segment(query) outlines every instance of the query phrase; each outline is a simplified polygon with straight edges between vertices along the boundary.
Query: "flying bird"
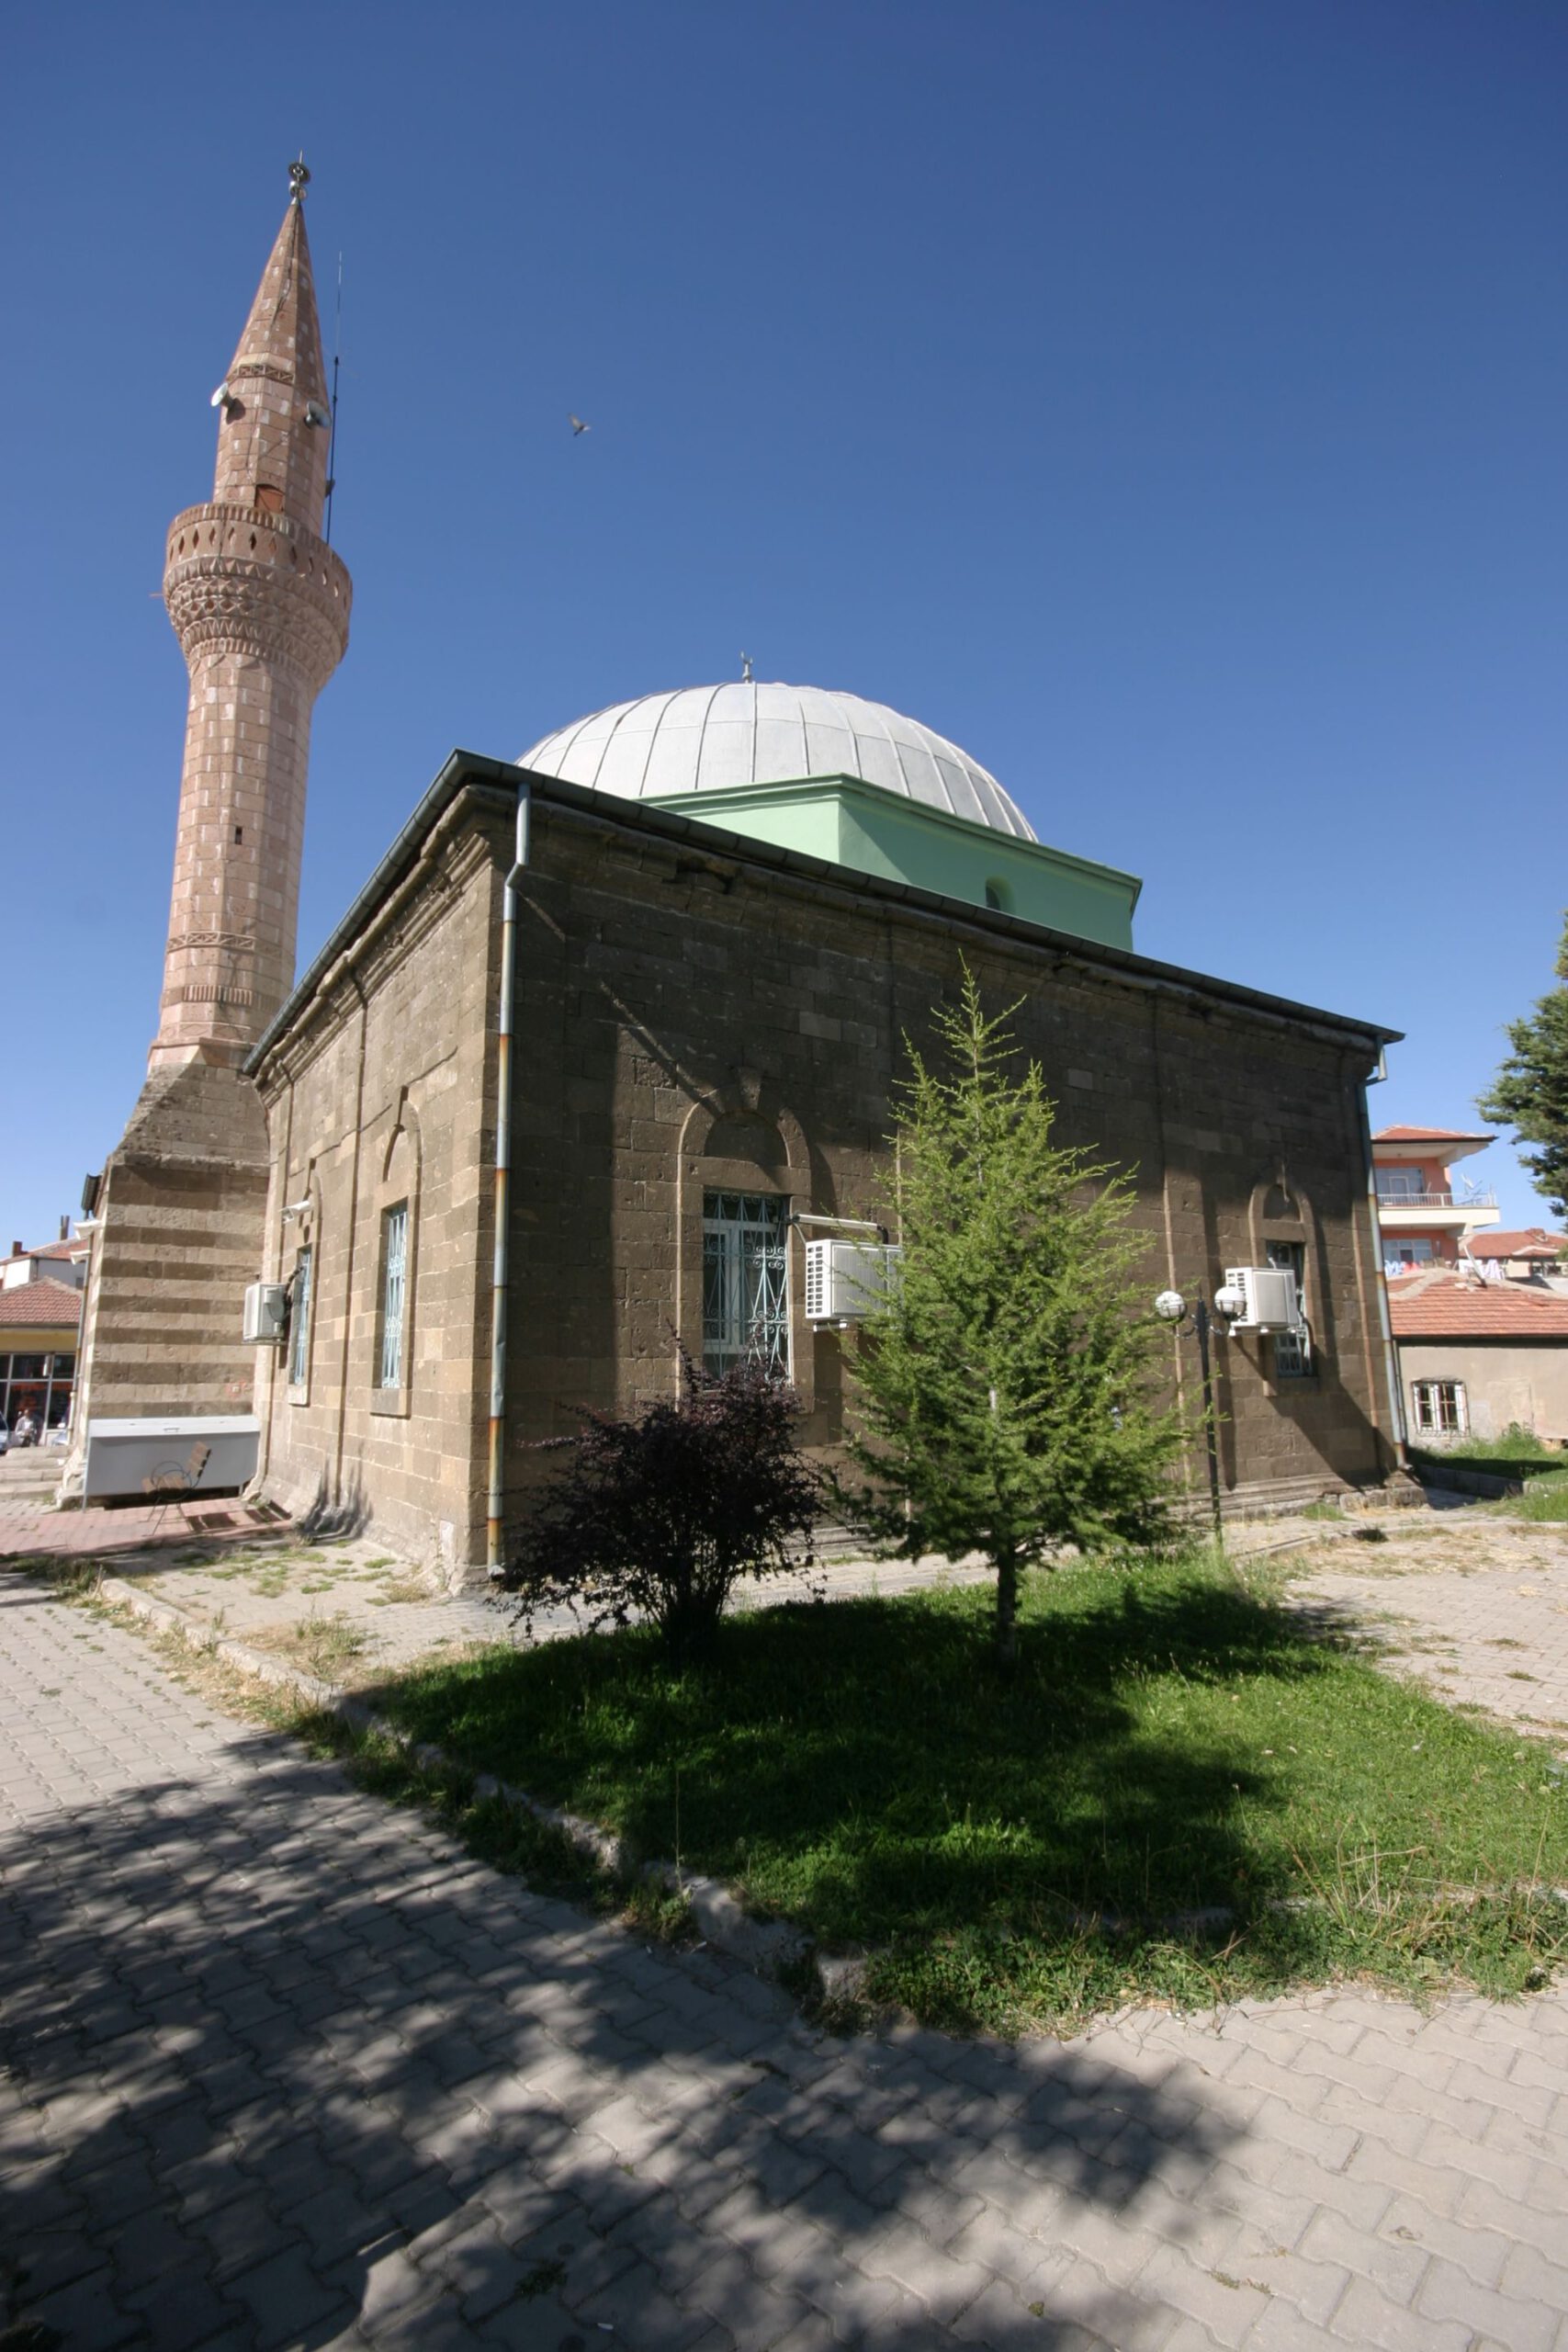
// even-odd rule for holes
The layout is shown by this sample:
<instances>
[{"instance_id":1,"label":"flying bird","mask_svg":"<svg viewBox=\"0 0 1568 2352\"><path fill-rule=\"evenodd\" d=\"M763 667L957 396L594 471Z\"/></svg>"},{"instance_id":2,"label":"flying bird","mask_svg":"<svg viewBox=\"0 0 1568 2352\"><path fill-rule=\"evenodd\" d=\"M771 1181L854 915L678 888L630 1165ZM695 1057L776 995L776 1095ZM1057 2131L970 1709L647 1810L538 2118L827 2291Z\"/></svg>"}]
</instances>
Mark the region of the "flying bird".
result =
<instances>
[{"instance_id":1,"label":"flying bird","mask_svg":"<svg viewBox=\"0 0 1568 2352\"><path fill-rule=\"evenodd\" d=\"M569 420L575 436L581 435L592 429L589 424L578 417L575 413L571 413Z\"/></svg>"}]
</instances>

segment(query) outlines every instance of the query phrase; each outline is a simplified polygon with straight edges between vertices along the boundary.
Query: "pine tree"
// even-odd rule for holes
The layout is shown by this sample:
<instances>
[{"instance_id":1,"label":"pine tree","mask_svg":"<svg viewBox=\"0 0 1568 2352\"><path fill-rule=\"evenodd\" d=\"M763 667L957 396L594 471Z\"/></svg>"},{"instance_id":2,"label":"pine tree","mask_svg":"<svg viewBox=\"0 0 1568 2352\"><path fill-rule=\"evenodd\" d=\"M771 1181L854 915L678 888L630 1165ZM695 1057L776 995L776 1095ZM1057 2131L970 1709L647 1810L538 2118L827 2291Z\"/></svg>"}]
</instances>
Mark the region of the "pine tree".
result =
<instances>
[{"instance_id":1,"label":"pine tree","mask_svg":"<svg viewBox=\"0 0 1568 2352\"><path fill-rule=\"evenodd\" d=\"M960 1003L935 1016L944 1069L931 1069L912 1046L896 1114L894 1201L903 1253L886 1304L864 1320L850 1354L854 1385L849 1452L870 1485L840 1484L840 1503L862 1529L893 1540L904 1554L982 1552L996 1570L996 1648L1003 1664L1014 1659L1019 1574L1059 1543L1156 1544L1171 1529L1168 1470L1184 1440L1179 1421L1151 1397L1157 1329L1134 1272L1148 1244L1133 1230L1130 1179L1053 1139L1055 1112L1037 1063L1020 1071L1004 1016L989 1021L967 967Z\"/></svg>"},{"instance_id":2,"label":"pine tree","mask_svg":"<svg viewBox=\"0 0 1568 2352\"><path fill-rule=\"evenodd\" d=\"M1558 1216L1568 1216L1568 985L1562 985L1539 1001L1533 1016L1509 1024L1506 1033L1513 1051L1477 1106L1483 1117L1512 1125L1519 1140L1540 1147L1537 1151L1521 1155L1537 1188ZM1568 927L1566 923L1555 967L1561 981L1568 984Z\"/></svg>"}]
</instances>

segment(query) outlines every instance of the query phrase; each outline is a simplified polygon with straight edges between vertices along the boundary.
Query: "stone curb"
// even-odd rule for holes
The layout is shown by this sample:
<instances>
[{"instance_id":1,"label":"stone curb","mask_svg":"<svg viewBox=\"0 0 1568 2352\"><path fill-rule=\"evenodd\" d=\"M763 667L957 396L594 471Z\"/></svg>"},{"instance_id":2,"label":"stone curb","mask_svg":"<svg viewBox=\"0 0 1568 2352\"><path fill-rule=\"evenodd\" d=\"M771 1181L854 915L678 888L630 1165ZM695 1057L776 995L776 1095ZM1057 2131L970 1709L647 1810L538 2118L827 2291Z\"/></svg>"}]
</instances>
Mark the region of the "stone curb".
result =
<instances>
[{"instance_id":1,"label":"stone curb","mask_svg":"<svg viewBox=\"0 0 1568 2352\"><path fill-rule=\"evenodd\" d=\"M864 1959L831 1959L817 1953L810 1939L786 1922L752 1918L722 1883L662 1861L637 1861L616 1833L549 1804L491 1773L473 1775L477 1794L496 1798L564 1835L572 1846L610 1871L642 1881L684 1897L705 1943L770 1980L807 1959L814 1959L825 1991L840 1997L851 1989L851 1972L864 1973ZM97 1589L104 1598L128 1608L132 1614L179 1635L188 1645L275 1686L293 1690L359 1731L389 1738L428 1770L465 1770L434 1744L415 1742L408 1733L344 1688L228 1637L209 1633L177 1605L138 1590L118 1577L104 1575Z\"/></svg>"},{"instance_id":2,"label":"stone curb","mask_svg":"<svg viewBox=\"0 0 1568 2352\"><path fill-rule=\"evenodd\" d=\"M753 1919L722 1883L662 1861L639 1861L630 1855L618 1834L542 1801L494 1775L479 1771L472 1776L477 1794L496 1798L562 1834L572 1846L606 1870L683 1896L705 1942L763 1978L775 1982L785 1970L810 1962L822 1997L834 2003L860 2000L873 1953L825 1953L806 1934L785 1922ZM434 1744L420 1742L347 1690L227 1637L210 1634L176 1605L137 1590L118 1577L103 1576L97 1590L142 1619L175 1633L189 1645L276 1686L292 1689L360 1731L390 1739L427 1770L465 1770ZM1171 1931L1222 1926L1235 1915L1224 1905L1174 1916L1158 1923ZM1115 1933L1126 1923L1106 1912L1077 1923ZM1313 1905L1314 1897L1286 1897L1269 1905L1282 1912ZM1568 1904L1568 1886L1540 1890L1552 1899Z\"/></svg>"}]
</instances>

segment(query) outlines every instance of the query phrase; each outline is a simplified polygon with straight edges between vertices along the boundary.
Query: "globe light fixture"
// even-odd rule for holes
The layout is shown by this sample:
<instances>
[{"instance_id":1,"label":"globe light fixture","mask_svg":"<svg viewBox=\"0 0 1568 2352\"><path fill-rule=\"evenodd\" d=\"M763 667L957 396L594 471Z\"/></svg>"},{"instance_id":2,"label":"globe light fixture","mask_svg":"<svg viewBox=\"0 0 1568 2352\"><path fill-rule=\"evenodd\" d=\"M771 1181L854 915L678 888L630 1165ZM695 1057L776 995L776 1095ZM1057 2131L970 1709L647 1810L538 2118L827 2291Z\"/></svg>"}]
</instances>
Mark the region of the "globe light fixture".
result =
<instances>
[{"instance_id":1,"label":"globe light fixture","mask_svg":"<svg viewBox=\"0 0 1568 2352\"><path fill-rule=\"evenodd\" d=\"M1155 1314L1171 1329L1174 1337L1185 1327L1190 1328L1198 1344L1203 1406L1204 1434L1211 1510L1215 1544L1223 1546L1221 1488L1211 1349L1212 1321L1209 1307L1201 1292L1190 1310L1183 1295L1171 1287L1158 1293L1153 1302ZM1215 1306L1223 1316L1237 1311L1226 1303L1237 1295L1223 1290L1216 1294Z\"/></svg>"}]
</instances>

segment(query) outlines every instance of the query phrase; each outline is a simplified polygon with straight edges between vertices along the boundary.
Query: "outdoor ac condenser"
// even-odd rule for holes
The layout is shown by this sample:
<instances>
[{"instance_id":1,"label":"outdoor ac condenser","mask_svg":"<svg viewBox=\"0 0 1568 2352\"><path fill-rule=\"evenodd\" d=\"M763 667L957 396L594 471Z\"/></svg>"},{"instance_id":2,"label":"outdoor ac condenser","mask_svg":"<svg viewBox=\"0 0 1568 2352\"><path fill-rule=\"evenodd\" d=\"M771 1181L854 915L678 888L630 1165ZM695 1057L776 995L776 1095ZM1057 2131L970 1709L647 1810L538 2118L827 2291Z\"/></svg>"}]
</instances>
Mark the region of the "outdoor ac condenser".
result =
<instances>
[{"instance_id":1,"label":"outdoor ac condenser","mask_svg":"<svg viewBox=\"0 0 1568 2352\"><path fill-rule=\"evenodd\" d=\"M898 1246L849 1240L823 1239L806 1243L806 1316L810 1322L833 1322L859 1319L883 1304L899 1253Z\"/></svg>"},{"instance_id":2,"label":"outdoor ac condenser","mask_svg":"<svg viewBox=\"0 0 1568 2352\"><path fill-rule=\"evenodd\" d=\"M244 1295L243 1333L243 1343L277 1344L283 1340L288 1319L288 1293L285 1285L272 1283L256 1283L247 1286Z\"/></svg>"},{"instance_id":3,"label":"outdoor ac condenser","mask_svg":"<svg viewBox=\"0 0 1568 2352\"><path fill-rule=\"evenodd\" d=\"M1240 1311L1231 1317L1231 1329L1254 1329L1262 1334L1276 1332L1300 1333L1304 1328L1293 1270L1275 1267L1247 1267L1226 1269L1224 1288L1240 1297Z\"/></svg>"}]
</instances>

